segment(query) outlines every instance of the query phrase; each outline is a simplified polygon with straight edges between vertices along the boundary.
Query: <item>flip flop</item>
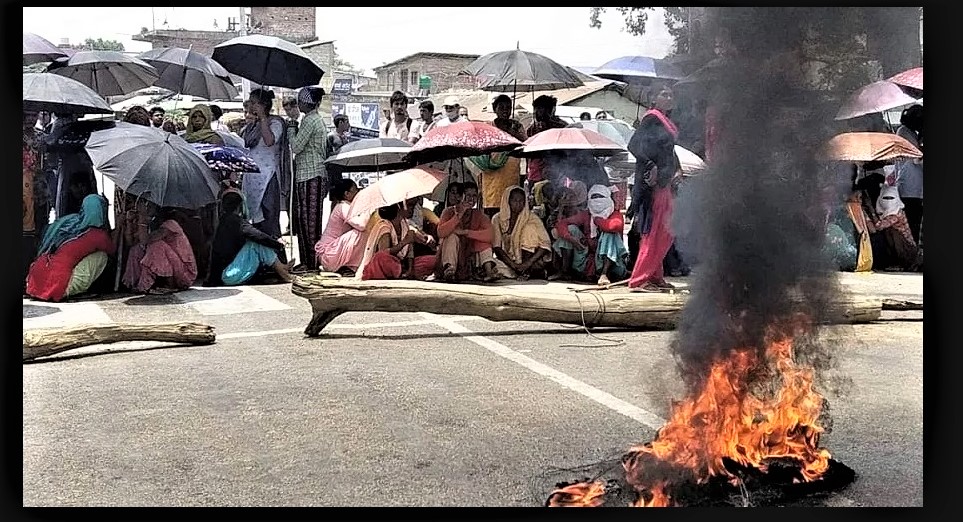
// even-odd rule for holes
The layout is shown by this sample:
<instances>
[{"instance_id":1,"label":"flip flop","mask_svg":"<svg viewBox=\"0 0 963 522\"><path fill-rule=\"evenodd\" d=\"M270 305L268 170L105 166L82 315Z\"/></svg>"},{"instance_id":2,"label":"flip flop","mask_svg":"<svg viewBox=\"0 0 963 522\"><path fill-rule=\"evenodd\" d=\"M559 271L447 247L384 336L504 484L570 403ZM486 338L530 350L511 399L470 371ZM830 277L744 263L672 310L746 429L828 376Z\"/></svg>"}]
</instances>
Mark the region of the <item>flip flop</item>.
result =
<instances>
[{"instance_id":1,"label":"flip flop","mask_svg":"<svg viewBox=\"0 0 963 522\"><path fill-rule=\"evenodd\" d=\"M630 287L628 292L639 293L661 293L662 289L652 283L647 283L639 287Z\"/></svg>"}]
</instances>

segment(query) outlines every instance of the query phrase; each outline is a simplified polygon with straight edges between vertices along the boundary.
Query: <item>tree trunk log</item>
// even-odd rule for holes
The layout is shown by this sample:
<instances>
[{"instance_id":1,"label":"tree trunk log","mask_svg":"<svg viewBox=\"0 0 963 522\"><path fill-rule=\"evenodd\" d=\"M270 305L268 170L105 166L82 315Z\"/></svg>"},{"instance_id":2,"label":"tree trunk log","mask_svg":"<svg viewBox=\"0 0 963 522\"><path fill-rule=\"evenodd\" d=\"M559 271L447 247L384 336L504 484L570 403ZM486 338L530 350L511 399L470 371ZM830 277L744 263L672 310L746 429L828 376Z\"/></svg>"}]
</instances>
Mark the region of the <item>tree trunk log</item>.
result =
<instances>
[{"instance_id":1,"label":"tree trunk log","mask_svg":"<svg viewBox=\"0 0 963 522\"><path fill-rule=\"evenodd\" d=\"M213 344L215 340L215 332L212 326L196 323L176 323L170 324L120 325L93 325L64 328L38 329L25 331L23 335L23 360L25 361L85 346L128 341L156 341L198 345Z\"/></svg>"},{"instance_id":2,"label":"tree trunk log","mask_svg":"<svg viewBox=\"0 0 963 522\"><path fill-rule=\"evenodd\" d=\"M517 285L509 287L499 285L445 284L403 280L381 281L360 281L352 279L297 278L291 288L293 293L310 301L313 309L313 317L304 334L313 337L318 336L326 325L342 313L368 311L391 312L423 312L479 316L494 321L528 321L572 324L590 327L620 327L644 330L672 330L686 301L686 294L639 294L617 289L603 291L577 292L543 284ZM879 320L882 306L880 300L852 295L841 295L835 303L832 315L834 323L863 323Z\"/></svg>"}]
</instances>

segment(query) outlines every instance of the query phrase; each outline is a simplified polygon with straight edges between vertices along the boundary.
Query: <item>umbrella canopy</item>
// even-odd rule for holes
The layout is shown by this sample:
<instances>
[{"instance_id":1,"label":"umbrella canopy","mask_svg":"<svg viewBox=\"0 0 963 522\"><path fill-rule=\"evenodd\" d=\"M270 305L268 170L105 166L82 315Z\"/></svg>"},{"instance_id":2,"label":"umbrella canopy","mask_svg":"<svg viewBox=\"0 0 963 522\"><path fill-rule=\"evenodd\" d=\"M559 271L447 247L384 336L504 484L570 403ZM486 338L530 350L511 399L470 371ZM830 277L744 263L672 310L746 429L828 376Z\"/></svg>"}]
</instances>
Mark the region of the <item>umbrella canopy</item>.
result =
<instances>
[{"instance_id":1,"label":"umbrella canopy","mask_svg":"<svg viewBox=\"0 0 963 522\"><path fill-rule=\"evenodd\" d=\"M216 201L219 187L203 155L181 138L173 134L159 129L119 121L116 127L92 133L86 149L96 168L113 181L121 190L150 201L161 207L196 209Z\"/></svg>"},{"instance_id":2,"label":"umbrella canopy","mask_svg":"<svg viewBox=\"0 0 963 522\"><path fill-rule=\"evenodd\" d=\"M77 114L98 113L109 114L113 112L111 108L101 96L85 85L77 81L63 76L46 73L24 73L23 78L23 108L31 110L67 114Z\"/></svg>"},{"instance_id":3,"label":"umbrella canopy","mask_svg":"<svg viewBox=\"0 0 963 522\"><path fill-rule=\"evenodd\" d=\"M540 54L519 50L490 53L477 59L458 74L479 77L482 81L481 90L501 92L552 90L578 87L583 85L582 81L566 67Z\"/></svg>"},{"instance_id":4,"label":"umbrella canopy","mask_svg":"<svg viewBox=\"0 0 963 522\"><path fill-rule=\"evenodd\" d=\"M212 57L228 71L258 84L284 87L294 89L319 83L324 72L321 67L298 46L288 41L273 36L257 35L249 35L231 39L215 46Z\"/></svg>"},{"instance_id":5,"label":"umbrella canopy","mask_svg":"<svg viewBox=\"0 0 963 522\"><path fill-rule=\"evenodd\" d=\"M459 179L455 179L456 177L448 174L443 181L437 185L430 195L426 196L431 200L437 202L441 202L446 198L449 185L453 183L470 181L478 185L478 180L476 175L470 170L466 169L463 176Z\"/></svg>"},{"instance_id":6,"label":"umbrella canopy","mask_svg":"<svg viewBox=\"0 0 963 522\"><path fill-rule=\"evenodd\" d=\"M403 159L411 150L411 144L402 140L391 138L371 138L359 140L345 144L336 155L330 157L324 161L326 165L335 167L342 172L374 172L400 169L413 166L412 163Z\"/></svg>"},{"instance_id":7,"label":"umbrella canopy","mask_svg":"<svg viewBox=\"0 0 963 522\"><path fill-rule=\"evenodd\" d=\"M880 113L888 110L915 103L917 99L907 94L897 84L887 81L877 81L860 88L847 99L840 108L835 118L837 120L843 120L874 113Z\"/></svg>"},{"instance_id":8,"label":"umbrella canopy","mask_svg":"<svg viewBox=\"0 0 963 522\"><path fill-rule=\"evenodd\" d=\"M260 172L258 165L245 148L209 144L205 143L195 143L191 145L205 158L210 169L226 172Z\"/></svg>"},{"instance_id":9,"label":"umbrella canopy","mask_svg":"<svg viewBox=\"0 0 963 522\"><path fill-rule=\"evenodd\" d=\"M446 178L447 174L438 170L422 166L413 168L385 176L357 193L348 211L348 219L352 219L362 216L367 216L382 207L402 202L411 198L431 194L438 184Z\"/></svg>"},{"instance_id":10,"label":"umbrella canopy","mask_svg":"<svg viewBox=\"0 0 963 522\"><path fill-rule=\"evenodd\" d=\"M880 161L889 161L901 158L921 159L923 155L920 150L907 140L896 134L871 132L851 132L841 134L834 137L827 143L827 159L833 160L859 162Z\"/></svg>"},{"instance_id":11,"label":"umbrella canopy","mask_svg":"<svg viewBox=\"0 0 963 522\"><path fill-rule=\"evenodd\" d=\"M595 76L625 82L629 82L634 79L645 78L653 78L673 80L679 80L685 76L679 68L666 60L653 58L645 56L624 56L610 61L597 68L592 74Z\"/></svg>"},{"instance_id":12,"label":"umbrella canopy","mask_svg":"<svg viewBox=\"0 0 963 522\"><path fill-rule=\"evenodd\" d=\"M232 100L237 97L238 92L229 76L228 71L212 59L206 56L188 49L170 47L153 49L137 56L142 60L156 68L159 76L154 85L179 93L200 97L210 100Z\"/></svg>"},{"instance_id":13,"label":"umbrella canopy","mask_svg":"<svg viewBox=\"0 0 963 522\"><path fill-rule=\"evenodd\" d=\"M102 96L113 96L127 94L153 85L158 78L157 70L146 62L115 51L78 51L68 58L55 60L48 68L49 72L74 79L89 87Z\"/></svg>"},{"instance_id":14,"label":"umbrella canopy","mask_svg":"<svg viewBox=\"0 0 963 522\"><path fill-rule=\"evenodd\" d=\"M580 128L596 132L626 148L634 130L628 124L618 120L587 120L574 123L569 125L570 128Z\"/></svg>"},{"instance_id":15,"label":"umbrella canopy","mask_svg":"<svg viewBox=\"0 0 963 522\"><path fill-rule=\"evenodd\" d=\"M683 175L692 175L702 171L706 168L706 164L702 158L695 153L678 145L674 145L674 149L680 165Z\"/></svg>"},{"instance_id":16,"label":"umbrella canopy","mask_svg":"<svg viewBox=\"0 0 963 522\"><path fill-rule=\"evenodd\" d=\"M916 67L918 68L913 68L888 78L887 81L906 87L907 87L921 91L923 90L923 67Z\"/></svg>"},{"instance_id":17,"label":"umbrella canopy","mask_svg":"<svg viewBox=\"0 0 963 522\"><path fill-rule=\"evenodd\" d=\"M49 62L53 61L59 58L64 58L68 56L64 51L45 39L33 33L23 32L23 65L30 65L38 63Z\"/></svg>"},{"instance_id":18,"label":"umbrella canopy","mask_svg":"<svg viewBox=\"0 0 963 522\"><path fill-rule=\"evenodd\" d=\"M428 131L411 149L406 159L418 164L442 161L498 152L513 150L523 144L509 134L487 123L469 121L456 123L442 127L435 127Z\"/></svg>"},{"instance_id":19,"label":"umbrella canopy","mask_svg":"<svg viewBox=\"0 0 963 522\"><path fill-rule=\"evenodd\" d=\"M522 147L511 154L526 157L538 156L544 153L552 151L584 151L590 153L594 156L610 156L626 151L625 146L592 130L581 128L568 127L547 130L539 133L525 141Z\"/></svg>"}]
</instances>

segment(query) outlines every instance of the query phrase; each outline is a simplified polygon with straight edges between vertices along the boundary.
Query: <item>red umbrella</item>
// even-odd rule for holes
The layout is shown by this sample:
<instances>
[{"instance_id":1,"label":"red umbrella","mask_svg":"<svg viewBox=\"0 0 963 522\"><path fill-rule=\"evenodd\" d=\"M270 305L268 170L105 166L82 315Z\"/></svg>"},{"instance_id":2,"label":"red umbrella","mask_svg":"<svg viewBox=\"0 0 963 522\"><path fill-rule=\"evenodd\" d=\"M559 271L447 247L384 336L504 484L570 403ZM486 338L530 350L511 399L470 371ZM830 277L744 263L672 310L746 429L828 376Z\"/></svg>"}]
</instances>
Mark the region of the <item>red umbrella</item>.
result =
<instances>
[{"instance_id":1,"label":"red umbrella","mask_svg":"<svg viewBox=\"0 0 963 522\"><path fill-rule=\"evenodd\" d=\"M515 154L522 156L532 156L551 151L585 151L590 153L594 156L611 156L626 151L625 147L605 136L595 131L583 128L568 127L547 130L539 133L525 141L523 145Z\"/></svg>"},{"instance_id":2,"label":"red umbrella","mask_svg":"<svg viewBox=\"0 0 963 522\"><path fill-rule=\"evenodd\" d=\"M442 127L436 127L428 131L412 148L406 158L420 164L442 161L498 152L513 150L523 144L509 134L489 124L480 122L459 122Z\"/></svg>"},{"instance_id":3,"label":"red umbrella","mask_svg":"<svg viewBox=\"0 0 963 522\"><path fill-rule=\"evenodd\" d=\"M888 78L887 81L906 87L907 87L921 91L923 90L923 67L916 67L918 68L913 68Z\"/></svg>"},{"instance_id":4,"label":"red umbrella","mask_svg":"<svg viewBox=\"0 0 963 522\"><path fill-rule=\"evenodd\" d=\"M889 81L877 81L863 87L858 90L847 99L837 113L836 120L843 120L869 114L882 112L902 106L915 103L917 99L907 94L897 85Z\"/></svg>"},{"instance_id":5,"label":"red umbrella","mask_svg":"<svg viewBox=\"0 0 963 522\"><path fill-rule=\"evenodd\" d=\"M416 167L396 173L387 175L376 182L357 193L348 211L348 220L362 216L370 216L373 212L382 207L402 202L411 198L430 194L440 182L447 177L447 173L427 167Z\"/></svg>"}]
</instances>

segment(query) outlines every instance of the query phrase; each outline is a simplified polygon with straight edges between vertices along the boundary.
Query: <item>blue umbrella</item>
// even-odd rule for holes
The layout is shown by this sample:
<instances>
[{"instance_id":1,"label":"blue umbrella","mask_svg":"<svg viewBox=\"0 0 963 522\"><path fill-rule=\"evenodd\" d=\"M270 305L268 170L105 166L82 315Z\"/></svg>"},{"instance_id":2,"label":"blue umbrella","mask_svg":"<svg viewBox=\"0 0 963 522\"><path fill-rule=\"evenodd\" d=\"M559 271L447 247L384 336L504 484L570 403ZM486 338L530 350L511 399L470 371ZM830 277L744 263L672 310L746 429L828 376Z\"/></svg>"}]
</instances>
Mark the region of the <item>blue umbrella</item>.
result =
<instances>
[{"instance_id":1,"label":"blue umbrella","mask_svg":"<svg viewBox=\"0 0 963 522\"><path fill-rule=\"evenodd\" d=\"M217 145L202 143L194 143L193 146L203 156L212 170L227 172L260 172L258 165L245 149L236 147Z\"/></svg>"},{"instance_id":2,"label":"blue umbrella","mask_svg":"<svg viewBox=\"0 0 963 522\"><path fill-rule=\"evenodd\" d=\"M630 83L634 80L646 78L673 80L681 79L685 76L680 69L666 60L643 56L624 56L609 61L598 68L591 74L595 76Z\"/></svg>"}]
</instances>

